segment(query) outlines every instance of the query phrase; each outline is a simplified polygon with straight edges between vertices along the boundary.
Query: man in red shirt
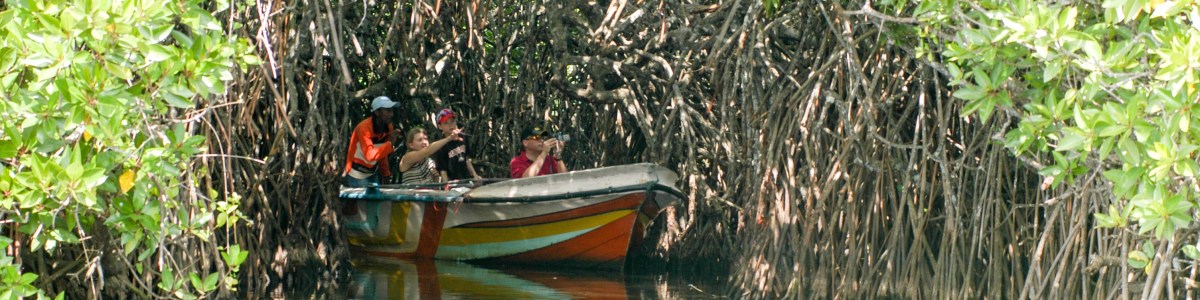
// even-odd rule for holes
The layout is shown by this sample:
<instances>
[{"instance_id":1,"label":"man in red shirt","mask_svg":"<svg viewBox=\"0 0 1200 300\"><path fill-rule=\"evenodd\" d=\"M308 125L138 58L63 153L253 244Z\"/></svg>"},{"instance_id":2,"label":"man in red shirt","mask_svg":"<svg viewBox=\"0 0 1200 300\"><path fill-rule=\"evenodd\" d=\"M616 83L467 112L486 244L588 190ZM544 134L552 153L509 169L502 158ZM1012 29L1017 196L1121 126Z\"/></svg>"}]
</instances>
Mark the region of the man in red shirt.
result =
<instances>
[{"instance_id":1,"label":"man in red shirt","mask_svg":"<svg viewBox=\"0 0 1200 300\"><path fill-rule=\"evenodd\" d=\"M566 172L567 168L561 159L561 152L563 143L553 138L548 138L548 132L543 130L539 127L535 126L524 129L522 134L524 150L510 160L510 174L512 178L522 178Z\"/></svg>"},{"instance_id":2,"label":"man in red shirt","mask_svg":"<svg viewBox=\"0 0 1200 300\"><path fill-rule=\"evenodd\" d=\"M385 178L392 176L387 162L389 156L395 149L403 135L391 123L394 113L393 109L399 103L391 101L387 96L378 96L371 103L372 116L362 121L356 125L350 138L344 174L344 185L348 187L364 187L381 182L381 176Z\"/></svg>"}]
</instances>

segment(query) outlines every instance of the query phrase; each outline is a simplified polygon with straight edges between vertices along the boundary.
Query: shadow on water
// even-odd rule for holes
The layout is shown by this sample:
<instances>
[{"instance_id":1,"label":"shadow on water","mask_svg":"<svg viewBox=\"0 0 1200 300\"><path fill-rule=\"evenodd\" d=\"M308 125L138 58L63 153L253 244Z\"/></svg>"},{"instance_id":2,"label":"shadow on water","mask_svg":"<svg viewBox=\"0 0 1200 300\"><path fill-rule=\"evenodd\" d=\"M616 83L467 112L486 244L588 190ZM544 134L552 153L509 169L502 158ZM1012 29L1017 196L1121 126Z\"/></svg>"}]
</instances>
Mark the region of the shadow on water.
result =
<instances>
[{"instance_id":1,"label":"shadow on water","mask_svg":"<svg viewBox=\"0 0 1200 300\"><path fill-rule=\"evenodd\" d=\"M403 260L371 261L355 261L348 283L315 288L295 286L281 295L276 294L274 298L299 299L673 299L720 298L721 292L715 288L716 276L683 276L633 268L624 271L616 270L561 269L521 266L494 266L482 267L463 262L428 260L407 261Z\"/></svg>"}]
</instances>

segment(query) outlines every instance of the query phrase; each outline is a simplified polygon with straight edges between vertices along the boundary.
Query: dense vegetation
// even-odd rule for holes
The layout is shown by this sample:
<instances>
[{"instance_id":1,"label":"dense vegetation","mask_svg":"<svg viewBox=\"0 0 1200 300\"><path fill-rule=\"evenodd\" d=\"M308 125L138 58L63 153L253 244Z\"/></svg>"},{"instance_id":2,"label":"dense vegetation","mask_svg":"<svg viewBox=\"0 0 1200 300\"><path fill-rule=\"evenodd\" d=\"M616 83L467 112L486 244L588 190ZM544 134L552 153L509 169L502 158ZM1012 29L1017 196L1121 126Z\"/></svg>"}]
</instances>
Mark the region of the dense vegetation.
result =
<instances>
[{"instance_id":1,"label":"dense vegetation","mask_svg":"<svg viewBox=\"0 0 1200 300\"><path fill-rule=\"evenodd\" d=\"M1200 7L1192 1L1125 1L1062 3L1019 1L941 2L921 3L913 13L932 31L956 33L944 43L936 43L955 89L954 96L967 101L963 114L977 114L986 122L996 110L1020 117L1016 126L1003 128L1004 143L1014 154L1029 158L1029 162L1044 178L1044 184L1053 186L1068 183L1063 197L1077 195L1093 201L1088 211L1094 213L1088 229L1097 239L1088 252L1087 270L1105 281L1118 281L1122 295L1132 291L1144 298L1195 290L1183 283L1196 280L1196 260L1200 255L1195 246L1197 175L1197 153L1200 137L1196 108L1197 59L1200 49ZM1100 284L1094 288L1081 287L1083 298L1099 298L1111 294ZM1132 282L1146 282L1139 290L1120 278L1131 273L1139 275ZM1049 271L1078 273L1079 267ZM1131 272L1126 266L1144 271Z\"/></svg>"},{"instance_id":2,"label":"dense vegetation","mask_svg":"<svg viewBox=\"0 0 1200 300\"><path fill-rule=\"evenodd\" d=\"M660 235L643 251L673 270L727 272L736 297L760 298L824 296L859 299L893 295L914 298L1105 298L1191 294L1196 275L1196 158L1200 137L1195 108L1200 7L1191 1L1112 0L1100 1L778 1L774 0L544 1L514 0L418 1L95 1L5 1L0 17L0 217L0 287L11 296L213 297L320 286L295 272L309 269L329 280L345 274L347 256L338 232L335 195L350 126L366 115L365 100L383 94L405 103L397 118L399 127L432 126L431 114L443 106L459 111L482 174L502 178L519 129L530 123L544 123L575 137L566 152L573 169L647 161L678 170L689 200L663 216Z\"/></svg>"},{"instance_id":3,"label":"dense vegetation","mask_svg":"<svg viewBox=\"0 0 1200 300\"><path fill-rule=\"evenodd\" d=\"M234 73L254 60L250 44L229 34L229 29L210 14L228 9L229 3L134 1L8 1L0 15L0 98L0 216L0 247L8 249L0 260L0 299L62 295L67 291L84 287L87 294L126 298L193 297L236 290L239 266L247 254L226 237L239 219L237 196L219 193L199 183L206 173L206 138L194 134L202 130L204 116L226 104L223 96Z\"/></svg>"}]
</instances>

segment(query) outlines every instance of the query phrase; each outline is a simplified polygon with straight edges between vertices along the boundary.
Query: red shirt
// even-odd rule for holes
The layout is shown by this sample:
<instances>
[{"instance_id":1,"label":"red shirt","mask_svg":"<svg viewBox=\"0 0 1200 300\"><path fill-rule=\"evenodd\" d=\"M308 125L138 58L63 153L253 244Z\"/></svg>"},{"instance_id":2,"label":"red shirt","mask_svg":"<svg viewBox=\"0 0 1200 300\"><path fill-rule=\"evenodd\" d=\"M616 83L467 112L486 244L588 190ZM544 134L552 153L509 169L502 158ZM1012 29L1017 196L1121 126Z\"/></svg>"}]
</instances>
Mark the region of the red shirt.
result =
<instances>
[{"instance_id":1,"label":"red shirt","mask_svg":"<svg viewBox=\"0 0 1200 300\"><path fill-rule=\"evenodd\" d=\"M522 151L510 161L510 176L513 178L521 178L527 169L532 165L533 161L526 156L526 152ZM540 171L536 174L537 176L553 174L561 172L557 168L557 164L558 160L554 156L547 155L543 163Z\"/></svg>"}]
</instances>

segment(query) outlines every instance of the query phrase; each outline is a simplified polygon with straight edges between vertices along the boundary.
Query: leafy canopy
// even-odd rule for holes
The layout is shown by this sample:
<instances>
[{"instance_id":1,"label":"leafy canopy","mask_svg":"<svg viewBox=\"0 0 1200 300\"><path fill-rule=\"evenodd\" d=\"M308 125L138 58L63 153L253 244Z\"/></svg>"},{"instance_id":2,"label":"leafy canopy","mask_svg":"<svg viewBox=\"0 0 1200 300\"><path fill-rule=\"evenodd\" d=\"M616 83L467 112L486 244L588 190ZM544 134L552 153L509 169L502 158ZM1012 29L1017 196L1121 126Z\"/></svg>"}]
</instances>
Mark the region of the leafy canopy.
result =
<instances>
[{"instance_id":1,"label":"leafy canopy","mask_svg":"<svg viewBox=\"0 0 1200 300\"><path fill-rule=\"evenodd\" d=\"M939 51L955 86L954 96L965 101L963 116L977 115L987 122L998 110L1018 115L1021 122L1006 133L1004 144L1018 155L1033 154L1054 159L1039 171L1054 186L1085 175L1100 174L1112 183L1116 202L1105 212L1094 214L1097 226L1110 228L1133 226L1141 233L1151 233L1159 239L1171 239L1179 228L1194 226L1198 174L1197 156L1200 143L1196 86L1200 68L1200 8L1194 0L1156 1L1144 0L1064 1L1010 0L960 1L940 0L915 3L914 14L924 25L918 30L936 45L945 46ZM1143 267L1146 253L1130 252L1130 264ZM952 37L938 36L934 32L952 32ZM903 8L906 3L890 2Z\"/></svg>"},{"instance_id":2,"label":"leafy canopy","mask_svg":"<svg viewBox=\"0 0 1200 300\"><path fill-rule=\"evenodd\" d=\"M218 102L237 68L257 62L247 41L233 38L212 14L229 9L229 1L75 0L21 0L5 2L6 10L0 12L0 213L21 233L14 237L0 236L0 248L6 248L17 237L28 250L52 252L66 243L94 249L116 245L136 266L137 278L161 278L158 291L143 291L143 295L160 293L186 298L216 290L219 282L229 289L236 283L230 273L202 274L196 266L179 273L149 257L166 253L169 244L192 240L208 241L212 231L237 219L236 199L216 199L215 195L196 192L196 178L191 158L206 151L206 139L195 134L201 114ZM0 291L0 300L42 294L32 285L38 274L23 273L11 256L0 257ZM234 245L226 270L234 270L246 256ZM188 276L205 278L190 288L178 283ZM98 224L111 240L92 239ZM200 265L196 257L175 257L181 261L197 260L183 265ZM214 224L213 219L230 220L225 224Z\"/></svg>"}]
</instances>

